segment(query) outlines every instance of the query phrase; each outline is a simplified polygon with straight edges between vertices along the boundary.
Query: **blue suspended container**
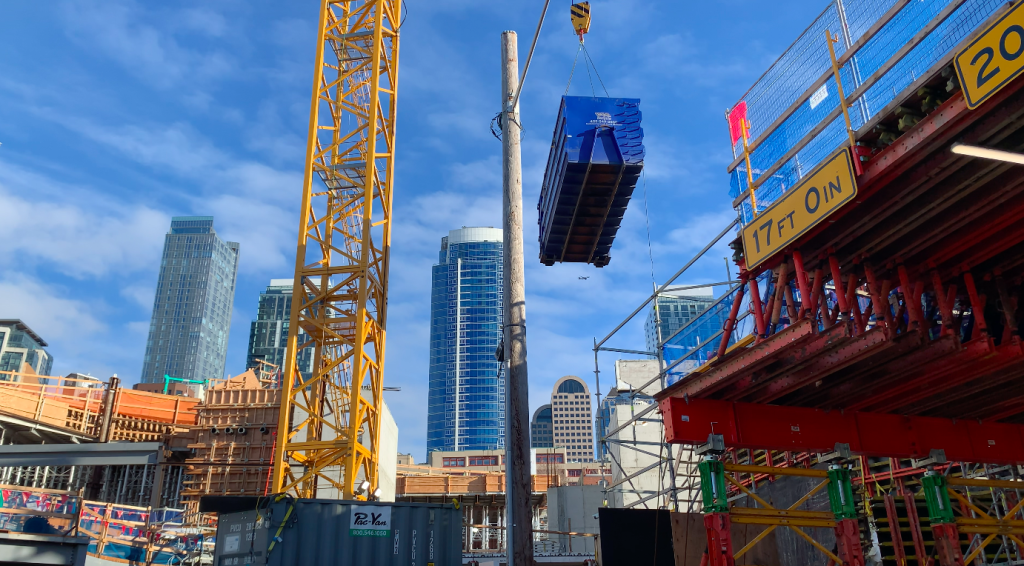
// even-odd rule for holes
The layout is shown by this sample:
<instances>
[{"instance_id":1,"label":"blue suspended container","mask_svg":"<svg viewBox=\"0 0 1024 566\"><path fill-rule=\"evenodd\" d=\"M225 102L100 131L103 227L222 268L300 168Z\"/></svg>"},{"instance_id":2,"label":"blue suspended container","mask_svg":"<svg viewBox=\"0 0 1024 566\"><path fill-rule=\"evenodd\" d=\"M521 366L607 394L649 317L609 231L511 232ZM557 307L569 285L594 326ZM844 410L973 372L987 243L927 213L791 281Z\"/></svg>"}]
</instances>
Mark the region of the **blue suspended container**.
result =
<instances>
[{"instance_id":1,"label":"blue suspended container","mask_svg":"<svg viewBox=\"0 0 1024 566\"><path fill-rule=\"evenodd\" d=\"M549 266L557 262L591 263L598 267L608 265L613 241L643 168L644 150L639 99L563 96L555 127L538 206L540 262Z\"/></svg>"}]
</instances>

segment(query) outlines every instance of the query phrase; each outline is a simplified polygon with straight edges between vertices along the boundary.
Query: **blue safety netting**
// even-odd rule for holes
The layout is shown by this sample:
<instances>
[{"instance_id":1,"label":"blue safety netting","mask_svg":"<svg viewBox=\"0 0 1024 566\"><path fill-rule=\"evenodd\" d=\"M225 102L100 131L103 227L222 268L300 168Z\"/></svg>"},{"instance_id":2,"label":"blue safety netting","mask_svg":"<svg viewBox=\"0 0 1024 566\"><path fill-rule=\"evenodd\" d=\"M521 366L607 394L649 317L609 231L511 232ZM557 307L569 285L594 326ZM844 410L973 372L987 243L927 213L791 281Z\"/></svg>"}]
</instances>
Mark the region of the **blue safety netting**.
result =
<instances>
[{"instance_id":1,"label":"blue safety netting","mask_svg":"<svg viewBox=\"0 0 1024 566\"><path fill-rule=\"evenodd\" d=\"M825 36L825 29L841 39L835 46L838 59L859 41L878 19L897 4L894 0L838 0L830 5L744 95L752 142L764 136L750 154L752 177L759 183L756 194L758 209L762 210L777 199L819 163L848 140L843 116L838 112L838 95ZM934 0L908 2L849 58L839 72L846 97L857 94L848 109L853 129L859 129L909 86L951 55L956 47L1006 2L1000 0ZM746 166L742 161L731 170L730 195L734 199L746 191L748 184ZM927 35L884 73L874 76L922 31L929 29ZM741 221L747 222L753 217L748 195L738 207ZM808 96L803 95L827 73L828 79ZM800 105L780 123L774 124L797 101ZM737 156L742 156L742 142L738 141L733 148ZM770 178L761 178L770 171Z\"/></svg>"}]
</instances>

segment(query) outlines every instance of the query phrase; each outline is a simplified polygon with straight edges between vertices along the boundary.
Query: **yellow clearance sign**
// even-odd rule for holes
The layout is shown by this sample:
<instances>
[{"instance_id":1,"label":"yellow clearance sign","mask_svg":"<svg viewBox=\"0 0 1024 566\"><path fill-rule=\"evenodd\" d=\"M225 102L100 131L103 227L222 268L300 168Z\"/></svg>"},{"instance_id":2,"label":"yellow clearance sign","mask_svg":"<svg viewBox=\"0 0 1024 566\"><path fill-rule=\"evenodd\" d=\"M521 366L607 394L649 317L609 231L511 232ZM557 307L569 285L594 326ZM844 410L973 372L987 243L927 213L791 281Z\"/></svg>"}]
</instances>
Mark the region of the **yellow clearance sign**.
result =
<instances>
[{"instance_id":1,"label":"yellow clearance sign","mask_svg":"<svg viewBox=\"0 0 1024 566\"><path fill-rule=\"evenodd\" d=\"M856 196L857 190L849 149L844 148L821 164L798 185L785 193L781 199L762 212L741 230L747 268L751 269L762 263L822 221L836 210Z\"/></svg>"},{"instance_id":2,"label":"yellow clearance sign","mask_svg":"<svg viewBox=\"0 0 1024 566\"><path fill-rule=\"evenodd\" d=\"M1024 2L1018 2L1015 6L956 56L955 65L968 107L974 110L1005 85L1018 76L1024 68Z\"/></svg>"}]
</instances>

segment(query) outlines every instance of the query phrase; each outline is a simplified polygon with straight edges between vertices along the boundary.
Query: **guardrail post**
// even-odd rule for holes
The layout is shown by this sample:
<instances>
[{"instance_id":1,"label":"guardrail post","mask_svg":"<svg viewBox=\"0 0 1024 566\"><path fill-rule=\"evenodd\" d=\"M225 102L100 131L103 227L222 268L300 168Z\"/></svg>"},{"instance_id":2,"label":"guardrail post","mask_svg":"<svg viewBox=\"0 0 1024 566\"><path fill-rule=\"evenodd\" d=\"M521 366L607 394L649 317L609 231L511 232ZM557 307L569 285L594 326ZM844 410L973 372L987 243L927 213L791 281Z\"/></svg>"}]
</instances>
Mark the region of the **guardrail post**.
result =
<instances>
[{"instance_id":1,"label":"guardrail post","mask_svg":"<svg viewBox=\"0 0 1024 566\"><path fill-rule=\"evenodd\" d=\"M116 400L116 396L119 385L119 379L111 376L105 395L98 439L101 442L109 442L110 438L110 429L113 410Z\"/></svg>"},{"instance_id":2,"label":"guardrail post","mask_svg":"<svg viewBox=\"0 0 1024 566\"><path fill-rule=\"evenodd\" d=\"M700 474L704 516L704 523L707 533L707 566L735 566L731 537L731 522L729 514L724 465L721 461L714 459L705 459L698 464L698 470Z\"/></svg>"},{"instance_id":3,"label":"guardrail post","mask_svg":"<svg viewBox=\"0 0 1024 566\"><path fill-rule=\"evenodd\" d=\"M829 468L828 473L829 482L827 486L831 509L835 519L836 554L842 561L842 566L865 566L865 561L860 543L860 531L857 518L856 505L853 493L850 471L838 465L834 465Z\"/></svg>"},{"instance_id":4,"label":"guardrail post","mask_svg":"<svg viewBox=\"0 0 1024 566\"><path fill-rule=\"evenodd\" d=\"M948 486L945 476L930 469L922 478L922 484L926 499L931 527L935 544L935 552L941 566L964 566L964 559L960 546L959 534L948 491Z\"/></svg>"}]
</instances>

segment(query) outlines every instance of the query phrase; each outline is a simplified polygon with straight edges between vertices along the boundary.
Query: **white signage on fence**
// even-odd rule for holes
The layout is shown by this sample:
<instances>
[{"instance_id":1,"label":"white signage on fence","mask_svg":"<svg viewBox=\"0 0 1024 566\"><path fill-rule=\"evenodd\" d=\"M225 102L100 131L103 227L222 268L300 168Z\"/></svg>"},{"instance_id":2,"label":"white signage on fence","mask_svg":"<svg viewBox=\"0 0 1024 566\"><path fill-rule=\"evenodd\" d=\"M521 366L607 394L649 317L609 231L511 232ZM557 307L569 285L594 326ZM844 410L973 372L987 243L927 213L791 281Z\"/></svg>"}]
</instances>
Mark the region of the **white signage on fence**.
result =
<instances>
[{"instance_id":1,"label":"white signage on fence","mask_svg":"<svg viewBox=\"0 0 1024 566\"><path fill-rule=\"evenodd\" d=\"M820 103L826 99L828 95L827 84L823 84L821 87L812 94L809 100L811 109L815 109Z\"/></svg>"}]
</instances>

